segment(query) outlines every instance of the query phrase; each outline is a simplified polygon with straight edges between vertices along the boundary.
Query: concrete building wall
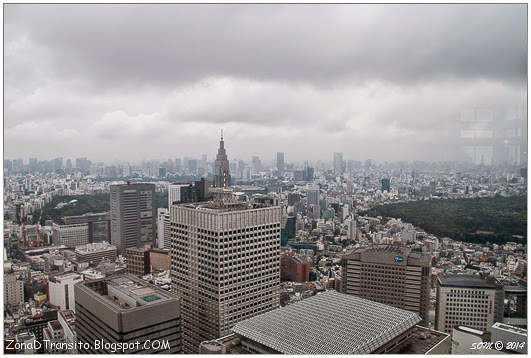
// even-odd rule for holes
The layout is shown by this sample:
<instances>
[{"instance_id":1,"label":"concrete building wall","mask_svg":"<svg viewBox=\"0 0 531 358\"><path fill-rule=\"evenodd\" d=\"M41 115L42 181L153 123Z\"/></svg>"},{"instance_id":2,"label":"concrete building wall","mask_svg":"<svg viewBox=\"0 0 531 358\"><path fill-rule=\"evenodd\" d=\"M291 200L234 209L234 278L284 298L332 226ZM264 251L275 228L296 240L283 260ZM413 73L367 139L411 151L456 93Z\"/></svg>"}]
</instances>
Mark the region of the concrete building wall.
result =
<instances>
[{"instance_id":1,"label":"concrete building wall","mask_svg":"<svg viewBox=\"0 0 531 358\"><path fill-rule=\"evenodd\" d=\"M184 337L183 350L188 353L196 353L202 341L209 340L229 334L232 326L239 321L279 307L280 263L280 229L281 211L279 207L233 210L202 209L185 205L181 206L174 205L171 209L172 240L171 261L172 288L181 299Z\"/></svg>"},{"instance_id":2,"label":"concrete building wall","mask_svg":"<svg viewBox=\"0 0 531 358\"><path fill-rule=\"evenodd\" d=\"M73 273L67 273L69 274L53 277L48 281L49 289L49 299L51 304L58 307L62 310L66 310L70 309L75 311L75 306L74 285L79 282L83 281L83 277L81 275Z\"/></svg>"},{"instance_id":3,"label":"concrete building wall","mask_svg":"<svg viewBox=\"0 0 531 358\"><path fill-rule=\"evenodd\" d=\"M85 223L77 224L63 225L53 224L53 240L55 244L60 245L64 245L68 247L74 247L82 245L89 243L89 224Z\"/></svg>"},{"instance_id":4,"label":"concrete building wall","mask_svg":"<svg viewBox=\"0 0 531 358\"><path fill-rule=\"evenodd\" d=\"M342 260L342 292L357 295L364 298L391 305L391 306L417 312L424 320L422 324L426 324L426 320L428 316L430 292L431 263L428 257L417 253L411 254L410 249L404 248L397 248L383 247L373 249L361 250L344 256Z\"/></svg>"},{"instance_id":5,"label":"concrete building wall","mask_svg":"<svg viewBox=\"0 0 531 358\"><path fill-rule=\"evenodd\" d=\"M24 288L23 281L17 280L15 274L5 274L4 277L4 304L17 305L24 302Z\"/></svg>"},{"instance_id":6,"label":"concrete building wall","mask_svg":"<svg viewBox=\"0 0 531 358\"><path fill-rule=\"evenodd\" d=\"M163 271L168 270L170 270L170 251L160 250L151 250L150 253L150 264L152 269L155 270L155 269Z\"/></svg>"},{"instance_id":7,"label":"concrete building wall","mask_svg":"<svg viewBox=\"0 0 531 358\"><path fill-rule=\"evenodd\" d=\"M86 342L92 345L95 340L103 340L107 342L140 342L138 349L127 350L126 353L181 353L180 305L177 298L169 299L147 305L136 307L120 307L107 299L91 288L83 284L76 284L75 288L76 300L76 335L79 342ZM150 346L144 347L143 343L148 340L166 340L170 342L170 349L161 351ZM79 353L110 354L108 350L91 348L87 350L81 349ZM98 289L103 292L107 290L104 279L90 282L94 285L100 285ZM151 287L157 291L162 291L142 281L142 285Z\"/></svg>"},{"instance_id":8,"label":"concrete building wall","mask_svg":"<svg viewBox=\"0 0 531 358\"><path fill-rule=\"evenodd\" d=\"M437 286L437 303L435 327L439 331L448 333L452 332L453 327L460 325L487 332L496 321L497 309L496 305L497 297L497 290L492 288L476 288L454 287L447 287Z\"/></svg>"}]
</instances>

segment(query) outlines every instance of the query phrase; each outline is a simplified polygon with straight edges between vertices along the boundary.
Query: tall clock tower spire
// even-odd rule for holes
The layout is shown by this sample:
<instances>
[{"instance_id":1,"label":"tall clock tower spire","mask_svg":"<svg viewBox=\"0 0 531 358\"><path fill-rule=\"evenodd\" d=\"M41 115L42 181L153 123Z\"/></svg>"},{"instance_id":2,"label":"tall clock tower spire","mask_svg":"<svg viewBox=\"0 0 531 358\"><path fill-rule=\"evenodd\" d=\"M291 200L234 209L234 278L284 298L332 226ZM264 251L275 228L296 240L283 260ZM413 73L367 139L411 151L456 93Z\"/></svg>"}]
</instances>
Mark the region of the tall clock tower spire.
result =
<instances>
[{"instance_id":1,"label":"tall clock tower spire","mask_svg":"<svg viewBox=\"0 0 531 358\"><path fill-rule=\"evenodd\" d=\"M223 129L221 129L221 136L218 151L215 162L214 182L214 186L220 188L227 187L231 185L231 180L229 164L224 146Z\"/></svg>"}]
</instances>

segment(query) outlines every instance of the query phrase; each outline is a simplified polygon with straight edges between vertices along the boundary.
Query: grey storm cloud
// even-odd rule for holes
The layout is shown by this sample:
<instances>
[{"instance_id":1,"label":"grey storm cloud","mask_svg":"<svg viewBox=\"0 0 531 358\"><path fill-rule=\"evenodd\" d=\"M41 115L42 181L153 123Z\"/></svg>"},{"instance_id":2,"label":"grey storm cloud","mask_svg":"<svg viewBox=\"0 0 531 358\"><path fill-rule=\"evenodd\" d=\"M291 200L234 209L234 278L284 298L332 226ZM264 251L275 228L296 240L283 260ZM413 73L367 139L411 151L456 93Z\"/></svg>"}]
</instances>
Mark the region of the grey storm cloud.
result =
<instances>
[{"instance_id":1,"label":"grey storm cloud","mask_svg":"<svg viewBox=\"0 0 531 358\"><path fill-rule=\"evenodd\" d=\"M232 132L233 155L247 159L254 153L272 157L276 150L284 150L301 160L307 154L321 160L330 157L332 151L344 151L346 157L367 156L396 159L422 154L436 158L441 146L453 144L459 125L459 113L470 108L493 108L525 104L527 71L527 4L427 5L206 5L9 4L4 7L5 120L6 156L87 156L130 159L192 155L214 151L219 128L226 128L229 141ZM425 150L396 149L397 145L412 147L430 144ZM315 141L329 144L324 148L316 148ZM367 148L381 148L378 154Z\"/></svg>"}]
</instances>

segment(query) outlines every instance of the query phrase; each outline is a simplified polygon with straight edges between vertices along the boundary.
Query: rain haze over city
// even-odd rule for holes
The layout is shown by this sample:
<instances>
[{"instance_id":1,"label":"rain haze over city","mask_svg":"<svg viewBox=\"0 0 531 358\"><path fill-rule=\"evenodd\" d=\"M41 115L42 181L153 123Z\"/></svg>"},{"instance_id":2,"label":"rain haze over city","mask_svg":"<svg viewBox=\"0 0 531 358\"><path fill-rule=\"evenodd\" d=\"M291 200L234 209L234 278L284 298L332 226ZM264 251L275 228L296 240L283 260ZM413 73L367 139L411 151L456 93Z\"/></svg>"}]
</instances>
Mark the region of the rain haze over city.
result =
<instances>
[{"instance_id":1,"label":"rain haze over city","mask_svg":"<svg viewBox=\"0 0 531 358\"><path fill-rule=\"evenodd\" d=\"M367 354L527 354L527 135L528 4L19 4L4 4L3 283L4 353L11 354Z\"/></svg>"}]
</instances>

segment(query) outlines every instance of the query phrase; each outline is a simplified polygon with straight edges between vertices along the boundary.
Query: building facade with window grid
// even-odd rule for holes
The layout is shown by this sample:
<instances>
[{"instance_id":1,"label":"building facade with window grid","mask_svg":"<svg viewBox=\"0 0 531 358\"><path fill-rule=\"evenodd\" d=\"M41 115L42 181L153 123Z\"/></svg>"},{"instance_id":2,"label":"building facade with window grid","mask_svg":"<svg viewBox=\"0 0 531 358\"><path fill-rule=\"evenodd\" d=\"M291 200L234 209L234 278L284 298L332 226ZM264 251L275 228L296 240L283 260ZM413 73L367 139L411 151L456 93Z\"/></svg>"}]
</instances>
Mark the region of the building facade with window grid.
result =
<instances>
[{"instance_id":1,"label":"building facade with window grid","mask_svg":"<svg viewBox=\"0 0 531 358\"><path fill-rule=\"evenodd\" d=\"M430 255L414 252L409 248L382 245L369 248L358 249L343 256L342 261L342 292L359 296L371 300L418 313L424 320L420 323L425 325L428 315L430 300L431 261Z\"/></svg>"},{"instance_id":2,"label":"building facade with window grid","mask_svg":"<svg viewBox=\"0 0 531 358\"><path fill-rule=\"evenodd\" d=\"M484 279L478 276L466 275L450 275L438 279L435 325L436 329L443 332L450 333L455 326L464 326L483 331L489 331L493 324L503 320L504 300L504 295L502 286L493 281Z\"/></svg>"},{"instance_id":3,"label":"building facade with window grid","mask_svg":"<svg viewBox=\"0 0 531 358\"><path fill-rule=\"evenodd\" d=\"M265 207L243 203L218 201L179 205L172 205L171 210L171 270L172 288L181 300L183 339L183 353L197 353L201 342L221 337L230 333L230 329L238 322L279 307L280 265L280 231L281 209L277 206Z\"/></svg>"}]
</instances>

